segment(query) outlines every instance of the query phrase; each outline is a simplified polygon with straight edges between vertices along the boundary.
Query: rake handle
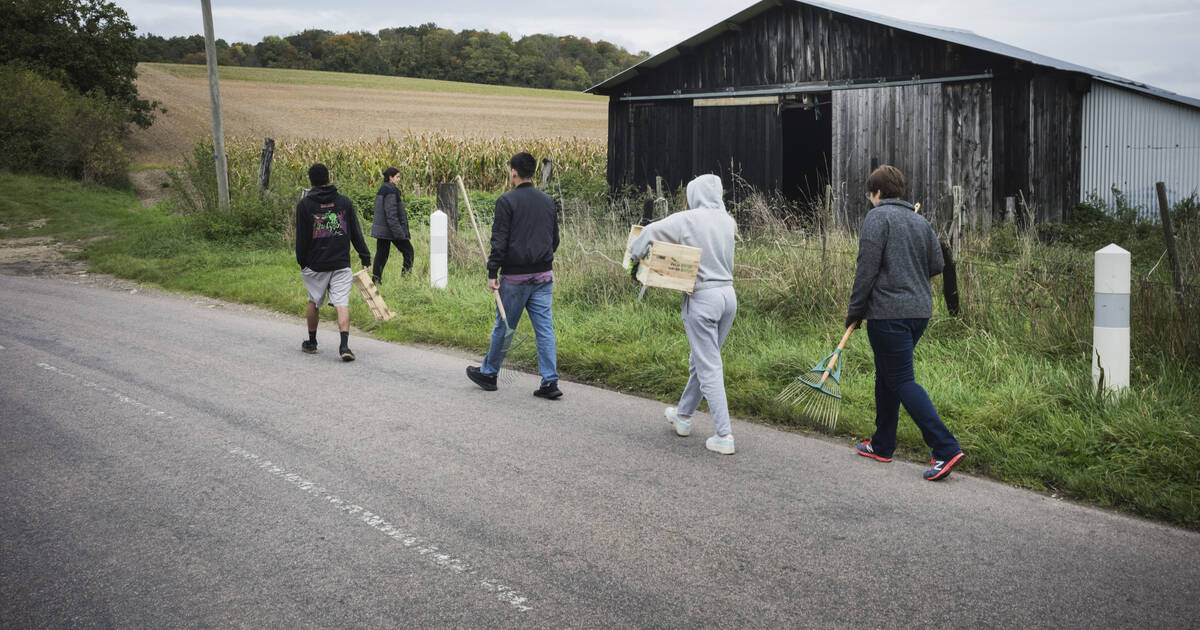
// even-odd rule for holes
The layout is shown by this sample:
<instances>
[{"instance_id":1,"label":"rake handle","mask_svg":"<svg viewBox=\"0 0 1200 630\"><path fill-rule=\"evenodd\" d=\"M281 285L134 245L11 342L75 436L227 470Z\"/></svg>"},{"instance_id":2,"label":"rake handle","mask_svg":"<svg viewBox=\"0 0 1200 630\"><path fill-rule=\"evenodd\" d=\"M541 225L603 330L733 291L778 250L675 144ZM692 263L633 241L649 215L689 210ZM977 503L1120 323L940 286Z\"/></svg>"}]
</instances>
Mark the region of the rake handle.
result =
<instances>
[{"instance_id":1,"label":"rake handle","mask_svg":"<svg viewBox=\"0 0 1200 630\"><path fill-rule=\"evenodd\" d=\"M457 175L456 178L460 191L464 199L472 225L475 234L486 266L487 262L487 255L468 195L461 175ZM498 291L492 291L502 320L505 324L506 328L508 327L506 313L500 297Z\"/></svg>"},{"instance_id":2,"label":"rake handle","mask_svg":"<svg viewBox=\"0 0 1200 630\"><path fill-rule=\"evenodd\" d=\"M487 255L473 211L462 177L459 174L456 178L459 189L462 195L467 208L470 219L486 266L487 262Z\"/></svg>"},{"instance_id":3,"label":"rake handle","mask_svg":"<svg viewBox=\"0 0 1200 630\"><path fill-rule=\"evenodd\" d=\"M834 353L832 358L824 371L819 384L823 385L840 358L840 355L853 331L857 325L857 321L848 327Z\"/></svg>"}]
</instances>

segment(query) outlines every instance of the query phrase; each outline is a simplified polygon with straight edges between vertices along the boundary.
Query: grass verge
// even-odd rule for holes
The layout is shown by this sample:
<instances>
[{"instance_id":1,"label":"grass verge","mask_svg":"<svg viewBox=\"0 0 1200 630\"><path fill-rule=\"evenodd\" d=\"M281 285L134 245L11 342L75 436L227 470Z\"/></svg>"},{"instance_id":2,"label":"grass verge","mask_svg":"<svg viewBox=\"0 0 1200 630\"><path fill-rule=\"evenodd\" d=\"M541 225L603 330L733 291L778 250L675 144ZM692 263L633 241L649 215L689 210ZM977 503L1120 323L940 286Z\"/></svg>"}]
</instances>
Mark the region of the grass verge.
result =
<instances>
[{"instance_id":1,"label":"grass verge","mask_svg":"<svg viewBox=\"0 0 1200 630\"><path fill-rule=\"evenodd\" d=\"M963 468L1025 488L1044 491L1200 530L1200 372L1194 364L1173 362L1139 348L1130 390L1118 400L1103 400L1092 394L1087 350L1041 347L1019 333L996 333L947 315L941 302L917 351L916 374L968 454ZM290 248L276 237L211 242L198 237L186 218L172 215L168 205L142 210L129 194L47 178L6 176L0 186L0 223L12 226L46 217L46 225L31 233L0 232L0 238L47 234L68 240L109 233L113 237L88 243L83 251L93 270L150 283L170 290L197 293L302 316L306 298ZM565 377L673 402L685 383L688 348L680 322L678 293L650 289L643 303L635 301L636 289L613 262L623 248L624 229L582 224L566 226L556 265L555 313L560 369ZM824 278L819 254L778 264L779 244L753 239L738 245L739 313L724 352L730 407L736 416L809 432L820 430L769 405L772 398L791 378L827 354L839 338L846 266L852 270L853 255L831 253L827 264L841 278L796 301L788 275L816 268L813 277ZM413 224L417 261L411 277L400 278L398 258L389 266L380 290L399 317L373 329L378 338L400 342L427 342L484 353L491 322L493 303L483 287L485 276L473 253L451 263L449 290L428 288L428 232ZM836 435L846 438L848 466L857 463L850 450L853 440L869 436L873 428L873 370L866 335L855 334L844 356L843 407ZM899 457L923 462L928 456L914 423L901 418ZM359 327L375 327L366 305L356 296L351 303L352 322ZM531 343L514 357L529 367L536 363ZM517 327L531 334L527 321Z\"/></svg>"}]
</instances>

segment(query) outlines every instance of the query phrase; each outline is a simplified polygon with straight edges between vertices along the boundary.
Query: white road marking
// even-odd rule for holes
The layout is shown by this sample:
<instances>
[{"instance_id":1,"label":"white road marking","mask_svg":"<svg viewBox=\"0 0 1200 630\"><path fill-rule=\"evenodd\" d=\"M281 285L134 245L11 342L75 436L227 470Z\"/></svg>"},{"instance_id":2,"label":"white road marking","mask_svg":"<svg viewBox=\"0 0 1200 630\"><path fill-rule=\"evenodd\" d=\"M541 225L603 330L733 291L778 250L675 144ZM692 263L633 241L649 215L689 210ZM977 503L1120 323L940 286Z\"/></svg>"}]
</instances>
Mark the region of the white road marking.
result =
<instances>
[{"instance_id":1,"label":"white road marking","mask_svg":"<svg viewBox=\"0 0 1200 630\"><path fill-rule=\"evenodd\" d=\"M528 598L520 595L518 590L495 579L479 576L479 572L461 559L412 533L405 532L382 517L336 495L295 473L289 472L280 466L255 454L236 447L229 452L256 463L257 467L285 481L306 493L330 504L339 511L360 521L395 540L435 565L477 581L480 588L496 595L498 601L504 602L522 612L532 610ZM38 362L38 367L55 374L75 381L85 387L104 394L126 404L144 411L147 415L173 420L173 416L114 389L86 379L44 362Z\"/></svg>"},{"instance_id":2,"label":"white road marking","mask_svg":"<svg viewBox=\"0 0 1200 630\"><path fill-rule=\"evenodd\" d=\"M170 420L174 420L173 416L164 411L159 410L111 388L107 387L43 362L36 364L45 370L76 381L86 387L107 395L121 402L143 410L149 415Z\"/></svg>"},{"instance_id":3,"label":"white road marking","mask_svg":"<svg viewBox=\"0 0 1200 630\"><path fill-rule=\"evenodd\" d=\"M477 581L478 585L486 591L497 594L498 601L505 602L521 612L532 610L528 598L518 595L519 591L494 579L478 577L478 571L461 559L413 533L404 531L389 521L357 504L348 501L332 493L324 487L255 454L240 448L234 448L228 452L253 462L261 469L310 495L330 504L337 510L362 522L402 544L406 548L438 566Z\"/></svg>"}]
</instances>

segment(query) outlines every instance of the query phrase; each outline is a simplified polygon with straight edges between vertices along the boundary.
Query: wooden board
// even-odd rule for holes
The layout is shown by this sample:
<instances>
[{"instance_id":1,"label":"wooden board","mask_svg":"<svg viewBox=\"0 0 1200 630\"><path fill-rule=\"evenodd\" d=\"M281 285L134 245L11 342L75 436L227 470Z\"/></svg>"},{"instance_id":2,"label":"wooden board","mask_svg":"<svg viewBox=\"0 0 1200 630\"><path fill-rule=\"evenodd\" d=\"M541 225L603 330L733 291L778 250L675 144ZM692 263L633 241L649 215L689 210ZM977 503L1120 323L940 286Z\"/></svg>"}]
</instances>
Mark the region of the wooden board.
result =
<instances>
[{"instance_id":1,"label":"wooden board","mask_svg":"<svg viewBox=\"0 0 1200 630\"><path fill-rule=\"evenodd\" d=\"M622 261L624 263L632 258L631 247L632 243L641 233L644 227L640 225L632 225L629 233L624 254Z\"/></svg>"},{"instance_id":2,"label":"wooden board","mask_svg":"<svg viewBox=\"0 0 1200 630\"><path fill-rule=\"evenodd\" d=\"M367 304L376 320L381 322L389 320L395 317L395 313L389 309L377 289L369 274L366 270L361 270L353 275L353 283L358 289L364 300Z\"/></svg>"},{"instance_id":3,"label":"wooden board","mask_svg":"<svg viewBox=\"0 0 1200 630\"><path fill-rule=\"evenodd\" d=\"M659 241L652 241L649 252L645 258L639 261L637 278L644 286L664 288L682 291L690 294L693 291L702 251L698 248ZM632 257L631 244L641 234L643 226L633 225L628 236L624 260L628 260Z\"/></svg>"},{"instance_id":4,"label":"wooden board","mask_svg":"<svg viewBox=\"0 0 1200 630\"><path fill-rule=\"evenodd\" d=\"M651 244L650 252L647 257L641 261L637 276L638 280L646 286L664 288L682 291L689 294L693 292L701 254L701 249L687 246L656 241Z\"/></svg>"}]
</instances>

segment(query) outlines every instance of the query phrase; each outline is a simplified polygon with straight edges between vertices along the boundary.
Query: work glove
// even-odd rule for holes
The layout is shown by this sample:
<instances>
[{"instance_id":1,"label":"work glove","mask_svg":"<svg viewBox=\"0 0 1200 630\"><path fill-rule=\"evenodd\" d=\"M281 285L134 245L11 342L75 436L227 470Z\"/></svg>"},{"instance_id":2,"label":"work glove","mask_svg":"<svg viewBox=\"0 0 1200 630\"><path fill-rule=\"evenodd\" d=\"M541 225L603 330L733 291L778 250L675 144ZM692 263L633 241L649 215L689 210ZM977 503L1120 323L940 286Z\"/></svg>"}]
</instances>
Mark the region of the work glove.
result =
<instances>
[{"instance_id":1,"label":"work glove","mask_svg":"<svg viewBox=\"0 0 1200 630\"><path fill-rule=\"evenodd\" d=\"M630 270L630 276L633 281L641 284L638 280L637 275L639 268L639 261L631 261Z\"/></svg>"},{"instance_id":2,"label":"work glove","mask_svg":"<svg viewBox=\"0 0 1200 630\"><path fill-rule=\"evenodd\" d=\"M844 328L849 328L852 324L857 328L861 327L861 325L863 318L861 315L850 315L848 314L845 320Z\"/></svg>"}]
</instances>

